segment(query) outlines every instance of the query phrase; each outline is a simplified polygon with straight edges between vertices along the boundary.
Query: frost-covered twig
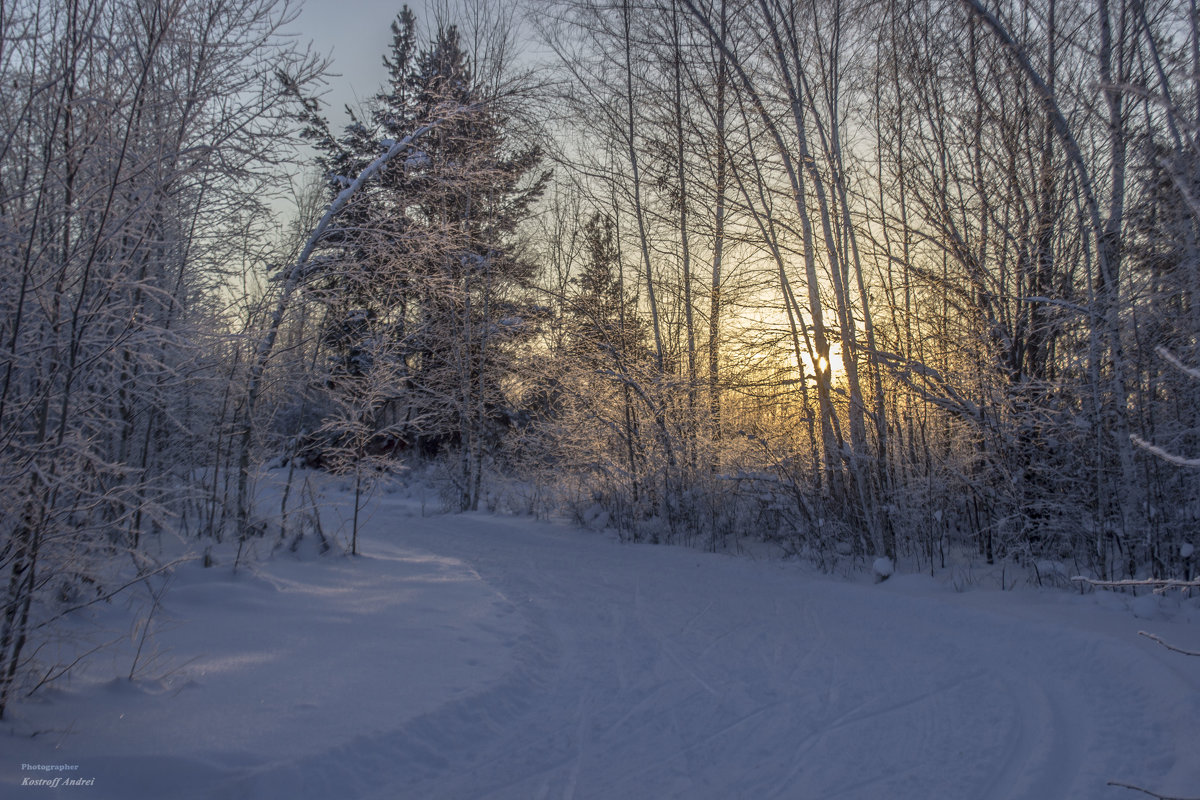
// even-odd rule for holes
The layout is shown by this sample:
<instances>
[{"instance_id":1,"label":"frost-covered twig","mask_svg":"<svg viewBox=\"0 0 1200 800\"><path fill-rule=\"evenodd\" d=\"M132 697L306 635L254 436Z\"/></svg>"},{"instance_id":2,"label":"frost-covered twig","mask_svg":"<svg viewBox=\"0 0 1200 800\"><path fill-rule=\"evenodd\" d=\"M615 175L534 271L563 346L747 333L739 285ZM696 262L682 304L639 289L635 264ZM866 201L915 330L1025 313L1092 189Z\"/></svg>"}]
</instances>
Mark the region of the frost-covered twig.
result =
<instances>
[{"instance_id":1,"label":"frost-covered twig","mask_svg":"<svg viewBox=\"0 0 1200 800\"><path fill-rule=\"evenodd\" d=\"M1130 438L1135 445L1168 462L1182 467L1193 468L1200 468L1200 458L1187 458L1154 445L1136 435L1131 435ZM1200 369L1186 365L1166 347L1160 346L1155 349L1159 356L1181 372L1194 379L1200 380Z\"/></svg>"},{"instance_id":2,"label":"frost-covered twig","mask_svg":"<svg viewBox=\"0 0 1200 800\"><path fill-rule=\"evenodd\" d=\"M1195 379L1200 380L1200 369L1186 365L1165 346L1159 346L1154 350L1158 355L1177 369L1187 375Z\"/></svg>"},{"instance_id":3,"label":"frost-covered twig","mask_svg":"<svg viewBox=\"0 0 1200 800\"><path fill-rule=\"evenodd\" d=\"M115 588L102 593L88 600L60 610L52 617L38 624L35 629L47 626L52 622L98 603L107 602L131 586L159 574L172 570L177 566L195 560L195 556L186 556L164 564L148 572L143 573Z\"/></svg>"},{"instance_id":4,"label":"frost-covered twig","mask_svg":"<svg viewBox=\"0 0 1200 800\"><path fill-rule=\"evenodd\" d=\"M1052 305L1064 308L1078 313L1082 315L1089 315L1093 313L1093 309L1086 306L1055 298L1039 296L1024 296L1017 298L1020 302L1032 303L1038 303Z\"/></svg>"},{"instance_id":5,"label":"frost-covered twig","mask_svg":"<svg viewBox=\"0 0 1200 800\"><path fill-rule=\"evenodd\" d=\"M1131 435L1131 439L1135 445L1168 462L1179 466L1191 468L1200 468L1200 459L1186 458L1170 452L1150 443L1136 435Z\"/></svg>"},{"instance_id":6,"label":"frost-covered twig","mask_svg":"<svg viewBox=\"0 0 1200 800\"><path fill-rule=\"evenodd\" d=\"M1108 781L1107 785L1120 787L1138 791L1155 798L1159 800L1199 800L1195 798L1186 798L1175 796L1162 795L1135 785L1125 783L1117 781Z\"/></svg>"},{"instance_id":7,"label":"frost-covered twig","mask_svg":"<svg viewBox=\"0 0 1200 800\"><path fill-rule=\"evenodd\" d=\"M1097 588L1150 587L1154 587L1155 593L1161 593L1169 589L1178 588L1200 588L1200 579L1187 580L1171 579L1149 579L1105 581L1080 576L1071 577L1071 581L1086 583Z\"/></svg>"},{"instance_id":8,"label":"frost-covered twig","mask_svg":"<svg viewBox=\"0 0 1200 800\"><path fill-rule=\"evenodd\" d=\"M1159 644L1169 650L1182 654L1195 657L1200 657L1200 651L1194 651L1188 650L1172 645L1155 635L1145 631L1138 631L1139 635L1149 639Z\"/></svg>"},{"instance_id":9,"label":"frost-covered twig","mask_svg":"<svg viewBox=\"0 0 1200 800\"><path fill-rule=\"evenodd\" d=\"M52 666L33 687L29 689L25 696L30 697L42 687L65 675L81 662L90 656L121 641L122 636L110 641L104 642L78 655L75 659L65 666Z\"/></svg>"}]
</instances>

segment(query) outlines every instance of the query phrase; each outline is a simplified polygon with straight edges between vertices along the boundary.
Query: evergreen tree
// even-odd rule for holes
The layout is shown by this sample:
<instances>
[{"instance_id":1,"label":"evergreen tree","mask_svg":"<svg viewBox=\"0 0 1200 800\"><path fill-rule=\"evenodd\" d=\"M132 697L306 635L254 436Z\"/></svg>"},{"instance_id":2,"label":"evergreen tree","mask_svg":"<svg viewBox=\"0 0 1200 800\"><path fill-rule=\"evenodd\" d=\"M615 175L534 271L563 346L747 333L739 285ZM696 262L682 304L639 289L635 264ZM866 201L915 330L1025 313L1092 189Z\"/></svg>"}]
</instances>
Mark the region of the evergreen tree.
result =
<instances>
[{"instance_id":1,"label":"evergreen tree","mask_svg":"<svg viewBox=\"0 0 1200 800\"><path fill-rule=\"evenodd\" d=\"M496 426L505 419L504 377L512 368L513 344L530 333L523 294L533 269L515 250L515 233L544 189L550 173L538 169L543 156L537 146L513 146L502 101L473 77L472 60L454 26L441 26L426 47L417 47L416 18L406 6L392 25L393 41L383 62L389 73L386 87L373 98L366 120L353 116L340 139L329 136L322 120L309 126L333 195L393 137L399 137L451 109L467 109L430 133L406 160L389 165L370 188L356 196L325 243L325 253L310 291L328 310L325 335L331 391L342 391L347 377L366 378L373 369L386 375L385 385L373 384L375 416L404 442L431 454L451 445L460 448L461 462L454 472L463 510L477 506L482 463Z\"/></svg>"},{"instance_id":2,"label":"evergreen tree","mask_svg":"<svg viewBox=\"0 0 1200 800\"><path fill-rule=\"evenodd\" d=\"M638 318L636 298L625 292L620 273L620 261L615 236L615 224L611 217L596 211L583 226L583 242L585 261L582 269L573 282L578 289L568 302L568 349L573 356L593 359L600 353L603 360L622 364L640 360L639 349L644 347L645 331Z\"/></svg>"}]
</instances>

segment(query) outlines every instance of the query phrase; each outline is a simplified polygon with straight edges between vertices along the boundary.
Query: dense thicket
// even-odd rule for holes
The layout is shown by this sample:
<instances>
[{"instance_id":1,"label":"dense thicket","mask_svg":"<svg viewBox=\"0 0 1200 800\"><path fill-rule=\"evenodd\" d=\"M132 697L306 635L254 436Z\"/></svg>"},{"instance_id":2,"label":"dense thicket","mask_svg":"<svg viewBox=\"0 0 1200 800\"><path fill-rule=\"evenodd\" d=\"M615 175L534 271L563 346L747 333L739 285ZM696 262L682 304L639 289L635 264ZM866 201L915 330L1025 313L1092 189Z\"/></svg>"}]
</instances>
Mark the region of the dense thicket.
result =
<instances>
[{"instance_id":1,"label":"dense thicket","mask_svg":"<svg viewBox=\"0 0 1200 800\"><path fill-rule=\"evenodd\" d=\"M604 501L629 530L721 534L719 518L694 514L699 505L734 513L740 531L782 536L810 552L879 552L934 564L951 544L973 547L986 559L1061 560L1099 575L1178 575L1193 566L1179 554L1194 528L1196 476L1148 453L1138 442L1159 443L1167 452L1195 453L1196 386L1173 362L1196 363L1196 255L1197 17L1183 2L806 2L802 0L665 0L639 5L569 0L545 5L540 28L563 64L562 159L573 168L582 215L602 211L616 222L621 274L637 292L656 366L633 378L627 369L592 370L575 384L588 413L608 420L609 437L579 439L580 423L544 429L583 486L605 482ZM581 271L587 259L580 237L559 237Z\"/></svg>"}]
</instances>

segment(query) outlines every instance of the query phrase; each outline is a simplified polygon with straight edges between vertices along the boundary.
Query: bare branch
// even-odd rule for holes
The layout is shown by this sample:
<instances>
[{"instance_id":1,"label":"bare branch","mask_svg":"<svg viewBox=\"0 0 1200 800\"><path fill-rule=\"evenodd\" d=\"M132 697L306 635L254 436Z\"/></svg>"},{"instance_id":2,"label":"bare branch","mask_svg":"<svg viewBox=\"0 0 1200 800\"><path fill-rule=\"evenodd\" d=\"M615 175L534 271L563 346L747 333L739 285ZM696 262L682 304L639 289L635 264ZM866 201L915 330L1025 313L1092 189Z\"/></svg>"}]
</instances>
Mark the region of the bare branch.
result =
<instances>
[{"instance_id":1,"label":"bare branch","mask_svg":"<svg viewBox=\"0 0 1200 800\"><path fill-rule=\"evenodd\" d=\"M1138 631L1139 635L1149 639L1174 652L1189 656L1200 657L1200 651L1192 651L1177 647L1166 642L1159 637L1146 631Z\"/></svg>"},{"instance_id":2,"label":"bare branch","mask_svg":"<svg viewBox=\"0 0 1200 800\"><path fill-rule=\"evenodd\" d=\"M1192 378L1200 380L1200 368L1191 367L1186 365L1165 346L1158 346L1155 351L1158 355L1180 371Z\"/></svg>"},{"instance_id":3,"label":"bare branch","mask_svg":"<svg viewBox=\"0 0 1200 800\"><path fill-rule=\"evenodd\" d=\"M1194 798L1184 798L1176 796L1171 796L1159 794L1141 787L1117 781L1108 781L1106 785L1130 789L1136 791L1138 791L1155 798L1159 800L1197 800Z\"/></svg>"},{"instance_id":4,"label":"bare branch","mask_svg":"<svg viewBox=\"0 0 1200 800\"><path fill-rule=\"evenodd\" d=\"M1152 587L1155 589L1155 593L1161 593L1169 589L1178 588L1200 588L1200 579L1189 580L1167 579L1148 579L1134 580L1102 581L1080 576L1071 577L1072 582L1082 582L1097 588Z\"/></svg>"},{"instance_id":5,"label":"bare branch","mask_svg":"<svg viewBox=\"0 0 1200 800\"><path fill-rule=\"evenodd\" d=\"M1178 466L1190 468L1200 468L1200 459L1185 458L1148 442L1137 435L1131 435L1130 438L1135 445L1145 450L1155 456Z\"/></svg>"}]
</instances>

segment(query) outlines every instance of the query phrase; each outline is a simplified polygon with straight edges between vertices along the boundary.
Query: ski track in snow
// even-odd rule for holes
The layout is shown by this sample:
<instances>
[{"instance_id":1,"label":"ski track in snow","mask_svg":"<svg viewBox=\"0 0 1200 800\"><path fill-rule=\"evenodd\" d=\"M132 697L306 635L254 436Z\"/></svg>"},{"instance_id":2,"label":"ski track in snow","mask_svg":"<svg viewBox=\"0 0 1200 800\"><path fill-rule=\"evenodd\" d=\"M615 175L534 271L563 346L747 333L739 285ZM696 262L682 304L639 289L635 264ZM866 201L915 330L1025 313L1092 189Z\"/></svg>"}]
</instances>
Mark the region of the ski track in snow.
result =
<instances>
[{"instance_id":1,"label":"ski track in snow","mask_svg":"<svg viewBox=\"0 0 1200 800\"><path fill-rule=\"evenodd\" d=\"M426 641L433 652L404 654L418 666L455 677L405 686L402 668L391 678L373 661L362 672L380 685L355 684L355 659L398 657L389 650L342 653L337 676L316 672L336 668L316 655L274 664L247 642L203 662L233 682L223 696L204 683L176 694L216 705L194 747L166 737L160 748L109 741L85 714L51 753L36 739L4 736L1 749L17 753L0 763L0 797L30 797L15 766L22 761L86 762L99 777L83 798L435 798L439 800L637 798L849 798L1023 800L1128 797L1105 780L1127 780L1164 792L1200 794L1200 667L1135 637L1138 621L1079 601L1037 611L1045 596L1029 592L1011 608L982 592L960 596L914 580L870 586L822 578L792 565L646 545L623 546L601 535L526 520L469 515L416 518L405 501L384 498L363 546L369 558L337 570L372 565L371 579L328 586L311 579L320 562L291 576L264 563L259 580L264 592L326 598L330 631L370 624L372 635ZM280 736L273 747L236 739L240 757L216 744L254 721L253 703L235 682L255 670L271 669L284 694L269 699L286 725L263 724L261 736ZM347 712L340 728L305 727L304 708L321 706L327 689L339 704L366 692L367 710ZM166 704L153 724L170 724L173 698L133 693L130 703ZM435 565L389 584L387 563ZM452 588L460 605L447 612L438 593ZM325 644L325 649L351 647L362 635ZM445 630L421 633L423 615ZM24 711L36 723L38 705ZM1195 635L1194 625L1172 629Z\"/></svg>"}]
</instances>

